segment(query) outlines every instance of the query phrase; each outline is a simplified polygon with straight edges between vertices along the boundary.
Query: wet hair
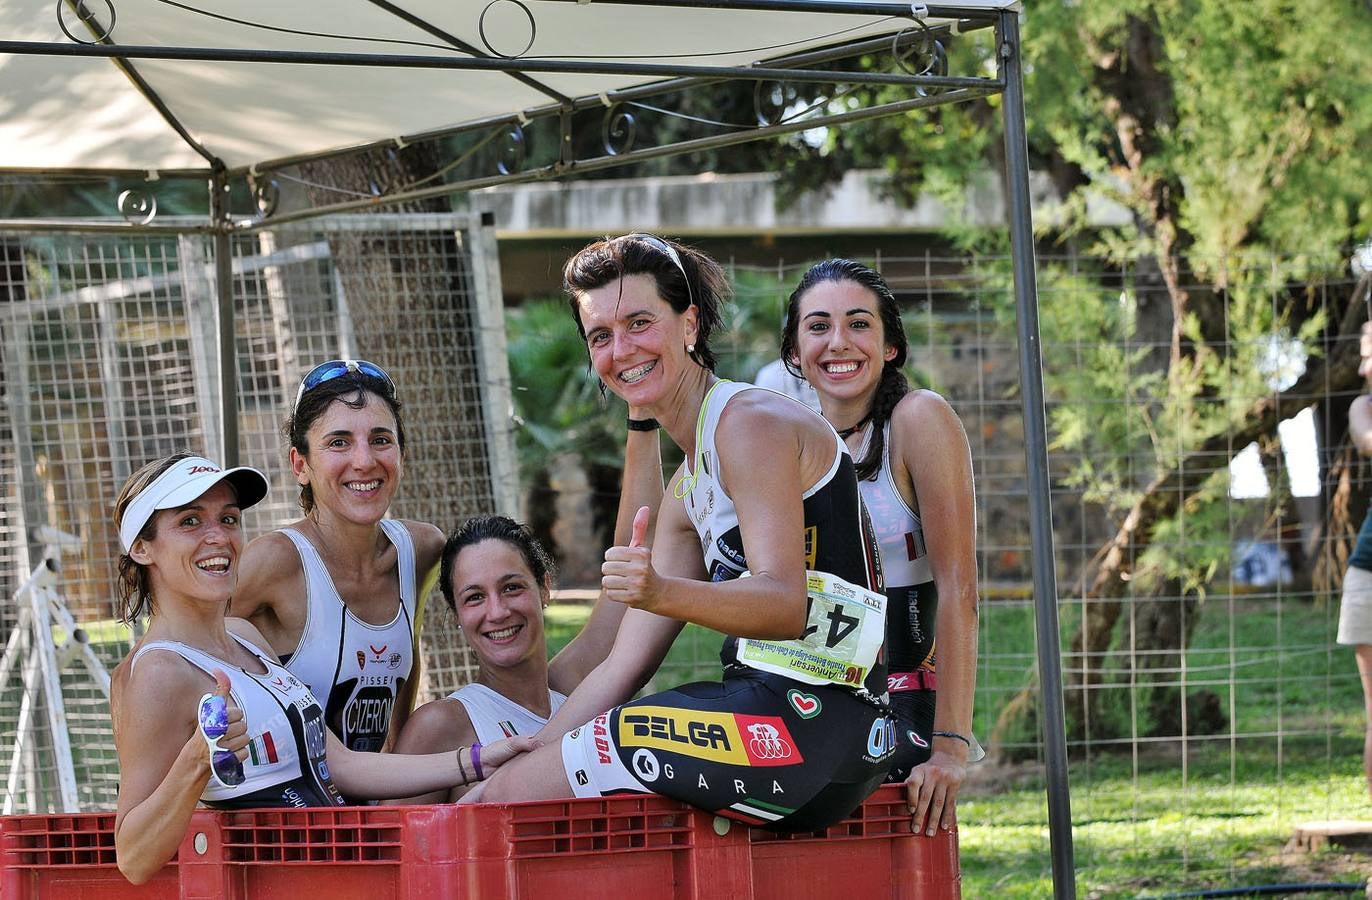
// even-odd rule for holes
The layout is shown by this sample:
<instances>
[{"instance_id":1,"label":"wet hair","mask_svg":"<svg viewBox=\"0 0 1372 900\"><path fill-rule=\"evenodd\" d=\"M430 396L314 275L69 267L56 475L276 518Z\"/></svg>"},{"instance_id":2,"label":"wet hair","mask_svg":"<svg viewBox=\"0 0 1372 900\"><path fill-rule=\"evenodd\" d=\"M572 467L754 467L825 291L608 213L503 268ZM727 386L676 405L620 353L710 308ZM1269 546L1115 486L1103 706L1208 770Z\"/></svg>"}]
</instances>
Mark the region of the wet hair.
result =
<instances>
[{"instance_id":1,"label":"wet hair","mask_svg":"<svg viewBox=\"0 0 1372 900\"><path fill-rule=\"evenodd\" d=\"M401 404L392 388L384 380L356 372L351 371L324 382L304 393L284 428L290 446L302 455L309 457L308 431L335 400L356 411L366 406L369 394L378 398L388 406L396 422L396 439L402 454L405 449L405 434L401 411ZM313 510L315 503L311 485L300 485L299 505L307 514Z\"/></svg>"},{"instance_id":2,"label":"wet hair","mask_svg":"<svg viewBox=\"0 0 1372 900\"><path fill-rule=\"evenodd\" d=\"M879 470L885 450L884 427L898 402L911 388L902 370L907 357L908 344L898 305L891 290L880 274L870 267L849 259L835 258L817 263L809 269L789 296L781 344L781 356L785 366L795 377L803 377L798 364L792 360L797 357L800 300L807 291L819 284L829 282L852 282L872 292L877 300L878 314L882 324L884 345L896 348L896 355L885 363L866 418L872 421L872 433L867 452L856 464L856 473L859 480L872 479Z\"/></svg>"},{"instance_id":3,"label":"wet hair","mask_svg":"<svg viewBox=\"0 0 1372 900\"><path fill-rule=\"evenodd\" d=\"M683 313L693 304L697 307L697 331L691 358L709 371L714 372L717 360L709 345L710 335L721 325L721 309L729 294L728 279L720 265L702 252L674 241L649 235L633 234L594 242L573 255L563 267L563 285L583 343L586 335L580 316L579 295L630 275L647 274L654 278L658 295L678 314ZM681 266L658 245L658 241L676 251Z\"/></svg>"},{"instance_id":4,"label":"wet hair","mask_svg":"<svg viewBox=\"0 0 1372 900\"><path fill-rule=\"evenodd\" d=\"M527 525L520 524L507 517L498 515L482 515L469 518L451 533L442 549L439 580L441 591L450 608L456 613L456 599L452 582L456 559L462 549L491 539L503 541L519 551L540 589L556 576L555 564L542 544Z\"/></svg>"},{"instance_id":5,"label":"wet hair","mask_svg":"<svg viewBox=\"0 0 1372 900\"><path fill-rule=\"evenodd\" d=\"M148 567L134 560L127 552L122 552L117 559L116 611L120 621L129 625L153 611L153 597ZM157 478L181 460L200 455L187 451L180 451L169 456L154 460L141 467L126 480L117 497L114 509L114 519L116 532L128 507L138 495ZM156 538L158 517L155 510L137 536L142 541L150 541Z\"/></svg>"}]
</instances>

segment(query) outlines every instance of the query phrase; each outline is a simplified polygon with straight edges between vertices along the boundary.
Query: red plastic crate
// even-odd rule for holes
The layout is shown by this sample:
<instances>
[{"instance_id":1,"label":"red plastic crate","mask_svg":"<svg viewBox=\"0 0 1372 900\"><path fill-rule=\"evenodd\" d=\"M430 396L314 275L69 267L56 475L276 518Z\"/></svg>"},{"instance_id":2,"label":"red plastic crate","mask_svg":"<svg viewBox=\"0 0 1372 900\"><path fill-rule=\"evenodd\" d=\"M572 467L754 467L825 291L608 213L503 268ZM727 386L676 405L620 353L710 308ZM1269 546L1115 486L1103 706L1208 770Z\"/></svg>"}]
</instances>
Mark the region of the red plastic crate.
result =
<instances>
[{"instance_id":1,"label":"red plastic crate","mask_svg":"<svg viewBox=\"0 0 1372 900\"><path fill-rule=\"evenodd\" d=\"M810 898L895 897L940 900L959 897L956 835L911 836L900 789L883 788L848 819L813 834L784 836L751 829L654 795L496 805L332 808L195 813L176 858L147 885L131 887L114 865L113 814L19 816L0 819L0 892L6 898L241 898L247 900L462 898L622 896L655 900Z\"/></svg>"},{"instance_id":2,"label":"red plastic crate","mask_svg":"<svg viewBox=\"0 0 1372 900\"><path fill-rule=\"evenodd\" d=\"M797 897L869 898L884 897L914 900L957 900L961 897L957 831L939 832L933 837L912 834L903 788L899 785L885 785L878 789L853 815L826 829L810 833L783 835L756 829L751 830L753 900L793 900Z\"/></svg>"}]
</instances>

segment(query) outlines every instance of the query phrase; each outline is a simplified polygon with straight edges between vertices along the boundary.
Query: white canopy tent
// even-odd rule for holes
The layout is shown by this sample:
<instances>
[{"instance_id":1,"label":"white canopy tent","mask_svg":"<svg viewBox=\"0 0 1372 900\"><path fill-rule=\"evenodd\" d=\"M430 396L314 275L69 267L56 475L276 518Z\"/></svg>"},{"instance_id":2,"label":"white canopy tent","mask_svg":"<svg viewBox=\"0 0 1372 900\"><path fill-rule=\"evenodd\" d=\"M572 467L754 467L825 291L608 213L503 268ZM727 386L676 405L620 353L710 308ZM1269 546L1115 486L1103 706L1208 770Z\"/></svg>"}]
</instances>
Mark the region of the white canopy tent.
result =
<instances>
[{"instance_id":1,"label":"white canopy tent","mask_svg":"<svg viewBox=\"0 0 1372 900\"><path fill-rule=\"evenodd\" d=\"M559 0L497 0L491 3L408 0L403 9L383 0L357 0L326 5L247 0L183 3L170 0L91 0L73 9L40 0L11 0L0 7L0 77L7 86L0 103L0 170L205 173L217 164L234 173L390 140L406 141L522 112L529 113L663 79L646 67L672 65L704 74L725 67L747 67L810 50L898 32L913 25L910 4L857 2L762 4L681 3L663 6ZM996 12L1018 7L1016 0L971 0L946 9L933 8L919 21L931 28L992 24ZM151 52L196 48L207 58L151 58ZM114 65L108 57L118 47L128 60ZM64 37L63 28L89 43L85 47ZM505 68L475 69L472 61ZM376 65L357 57L376 55Z\"/></svg>"},{"instance_id":2,"label":"white canopy tent","mask_svg":"<svg viewBox=\"0 0 1372 900\"><path fill-rule=\"evenodd\" d=\"M1017 304L1039 660L1049 782L1049 815L1056 896L1075 896L1054 567L1018 23L1019 0L967 0L946 4L813 0L439 0L345 0L328 4L233 0L58 0L6 0L0 7L0 172L21 175L203 176L214 183L210 229L216 234L219 297L231 297L228 240L232 232L269 226L283 218L232 218L222 200L230 178L260 179L285 165L378 147L399 146L479 129L514 128L551 119L562 129L564 152L555 164L406 189L297 215L443 194L507 181L569 176L642 158L723 145L998 93L1003 95L1009 218ZM904 86L909 98L873 107L759 121L748 128L668 146L610 148L593 159L569 155L573 114L675 90L702 89L723 79ZM995 29L997 72L948 76L931 51L933 39L988 26ZM891 72L837 73L824 67L841 58L883 51L892 57ZM234 378L223 377L224 462L234 464L236 453ZM233 359L232 303L220 307L220 343ZM158 224L132 221L90 227L157 229ZM13 227L61 227L55 222L10 222Z\"/></svg>"}]
</instances>

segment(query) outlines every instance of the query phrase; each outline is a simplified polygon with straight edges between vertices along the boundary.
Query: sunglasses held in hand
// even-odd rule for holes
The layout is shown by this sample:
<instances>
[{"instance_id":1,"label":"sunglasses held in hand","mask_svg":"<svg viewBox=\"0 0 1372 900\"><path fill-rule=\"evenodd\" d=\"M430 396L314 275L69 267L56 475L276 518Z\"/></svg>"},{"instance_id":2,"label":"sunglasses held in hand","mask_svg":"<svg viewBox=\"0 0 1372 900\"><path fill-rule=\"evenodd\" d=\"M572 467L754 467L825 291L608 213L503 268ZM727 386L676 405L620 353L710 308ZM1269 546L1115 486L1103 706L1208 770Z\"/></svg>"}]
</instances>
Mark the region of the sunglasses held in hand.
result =
<instances>
[{"instance_id":1,"label":"sunglasses held in hand","mask_svg":"<svg viewBox=\"0 0 1372 900\"><path fill-rule=\"evenodd\" d=\"M210 749L212 777L223 787L233 787L241 784L246 780L243 765L233 751L221 749L217 741L227 733L228 721L226 699L218 694L207 693L200 698L198 714L199 731Z\"/></svg>"}]
</instances>

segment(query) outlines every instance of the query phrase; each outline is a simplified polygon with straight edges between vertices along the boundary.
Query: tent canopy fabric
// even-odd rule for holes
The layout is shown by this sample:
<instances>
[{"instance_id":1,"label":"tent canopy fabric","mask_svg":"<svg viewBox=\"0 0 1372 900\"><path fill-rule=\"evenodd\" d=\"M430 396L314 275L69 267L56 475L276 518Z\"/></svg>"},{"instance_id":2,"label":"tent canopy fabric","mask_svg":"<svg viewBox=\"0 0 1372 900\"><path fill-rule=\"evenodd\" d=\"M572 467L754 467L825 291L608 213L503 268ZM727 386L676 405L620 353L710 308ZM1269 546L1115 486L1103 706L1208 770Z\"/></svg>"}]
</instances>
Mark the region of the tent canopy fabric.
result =
<instances>
[{"instance_id":1,"label":"tent canopy fabric","mask_svg":"<svg viewBox=\"0 0 1372 900\"><path fill-rule=\"evenodd\" d=\"M439 68L133 58L123 63L103 57L0 52L0 170L204 173L216 165L238 171L431 132L662 80L662 76L625 72L514 73ZM853 12L813 12L751 8L766 5L739 3L657 4L572 0L339 0L331 4L279 0L85 0L87 24L72 10L77 0L60 5L67 30L84 41L100 38L118 47L213 48L245 51L313 51L437 58L518 57L520 62L573 61L591 65L669 63L694 66L749 66L815 48L893 34L912 26L910 18L879 14L872 3L842 0ZM0 5L0 33L6 41L74 44L60 26L52 0L8 0ZM924 21L931 27L950 23L932 12L993 13L1018 8L1018 0L961 0L955 8L936 7Z\"/></svg>"}]
</instances>

